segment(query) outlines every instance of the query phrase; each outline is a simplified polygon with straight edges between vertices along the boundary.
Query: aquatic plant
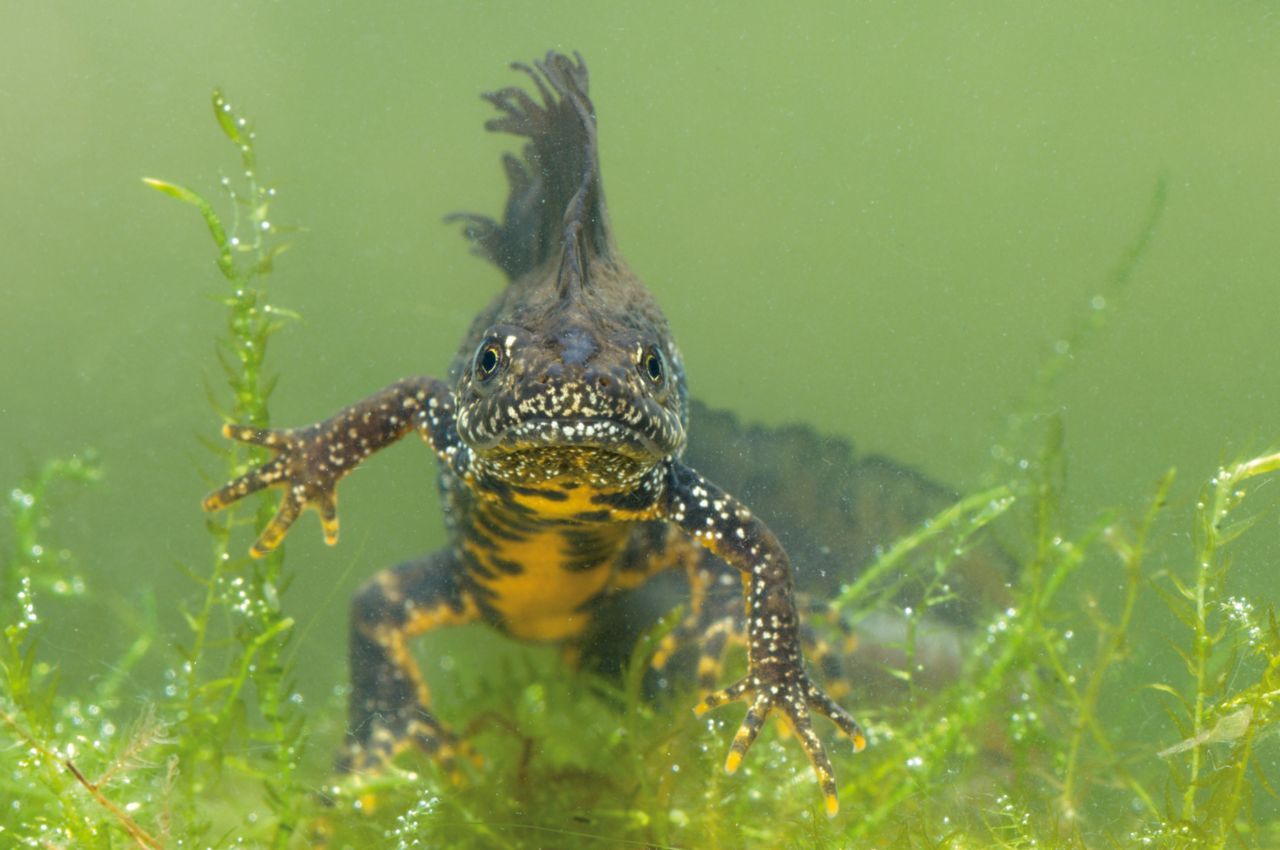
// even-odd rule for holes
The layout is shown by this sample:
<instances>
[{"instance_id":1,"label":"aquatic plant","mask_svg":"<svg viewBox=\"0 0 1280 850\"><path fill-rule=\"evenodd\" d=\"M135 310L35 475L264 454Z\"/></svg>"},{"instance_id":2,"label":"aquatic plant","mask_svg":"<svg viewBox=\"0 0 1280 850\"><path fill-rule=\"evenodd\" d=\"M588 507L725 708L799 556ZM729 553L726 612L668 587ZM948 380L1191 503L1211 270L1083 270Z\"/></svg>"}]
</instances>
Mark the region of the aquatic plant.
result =
<instances>
[{"instance_id":1,"label":"aquatic plant","mask_svg":"<svg viewBox=\"0 0 1280 850\"><path fill-rule=\"evenodd\" d=\"M261 800L272 812L245 836L277 849L287 846L311 800L295 776L305 740L303 717L285 654L294 621L283 614L280 598L288 584L281 553L259 560L233 555L233 531L248 522L265 523L271 512L263 505L253 521L229 511L207 521L213 551L210 572L186 568L203 591L183 612L190 637L166 642L166 681L131 727L117 719L121 683L142 657L154 648L155 618L150 608L143 631L89 692L67 696L59 692L56 663L39 658L40 596L87 596L86 581L75 572L73 558L49 541L48 491L63 480L93 481L101 474L91 456L50 462L34 478L11 491L7 514L12 542L0 567L0 602L5 608L4 676L0 702L0 723L17 745L3 751L16 757L10 786L0 785L0 796L15 801L0 829L25 845L41 847L109 847L121 832L136 846L160 849L176 835L179 845L210 833L219 796L243 800L246 780L261 783ZM270 305L260 283L284 247L268 214L275 192L259 179L250 127L216 91L212 108L223 133L238 149L241 179L221 181L233 211L229 227L201 195L178 184L147 178L148 186L197 208L215 244L218 267L231 289L221 300L229 315L218 353L231 393L228 405L215 404L227 420L265 426L272 381L263 370L268 340L289 314ZM219 479L261 459L257 451L210 444L223 463ZM127 787L130 799L120 803L119 794Z\"/></svg>"},{"instance_id":2,"label":"aquatic plant","mask_svg":"<svg viewBox=\"0 0 1280 850\"><path fill-rule=\"evenodd\" d=\"M284 614L280 599L288 584L283 550L250 559L232 533L247 522L236 508L205 520L212 539L212 568L208 576L188 571L204 590L198 607L183 612L192 635L179 650L183 661L173 683L176 694L171 709L186 733L175 748L194 801L228 760L241 774L259 779L275 818L270 847L283 847L298 825L304 791L295 775L305 741L303 717L285 653L295 621ZM230 392L229 406L210 396L226 423L263 428L269 425L268 399L275 382L264 372L268 341L290 314L271 305L261 282L272 270L276 257L289 246L278 239L283 231L269 216L276 191L260 178L254 146L254 131L216 89L211 101L217 124L239 153L240 181L224 177L221 184L231 204L232 222L226 227L209 202L184 186L152 178L144 180L150 187L196 208L206 224L217 253L216 265L230 286L221 302L227 309L227 330L219 345L220 364ZM232 477L270 457L265 448L231 443L208 446L225 464L214 477ZM260 532L274 511L268 502L260 500L253 523ZM216 638L210 630L221 623L229 634ZM236 737L245 739L246 747L228 747ZM190 821L199 820L199 810L187 810Z\"/></svg>"},{"instance_id":3,"label":"aquatic plant","mask_svg":"<svg viewBox=\"0 0 1280 850\"><path fill-rule=\"evenodd\" d=\"M209 517L210 564L186 567L196 587L173 636L141 604L118 615L126 641L103 678L62 682L42 636L105 592L58 542L55 499L103 473L90 455L50 462L8 493L0 554L0 802L0 846L49 848L310 847L320 834L332 848L681 848L1264 847L1280 840L1273 734L1280 691L1280 630L1270 600L1246 598L1232 570L1232 552L1244 534L1276 536L1274 516L1250 494L1280 472L1280 453L1223 465L1188 513L1173 498L1174 473L1156 474L1144 507L1133 513L1103 509L1080 523L1068 509L1063 429L1052 405L1054 385L1073 351L1085 344L1131 282L1167 201L1162 180L1134 240L1106 284L1054 350L1004 438L987 488L959 499L894 543L827 603L813 624L830 646L842 646L848 627L874 612L904 623L900 660L889 673L903 684L901 700L870 706L849 695L873 737L863 754L832 745L844 808L835 821L824 817L806 764L768 728L736 776L722 773L723 748L736 725L732 713L695 719L687 683L653 698L645 682L649 660L682 617L676 610L643 637L619 679L574 674L552 650L517 646L487 633L433 636L433 651L448 662L450 641L491 662L457 665L456 686L435 695L442 716L471 718L465 731L486 756L456 783L424 758L408 755L378 780L339 784L301 757L318 714L307 715L294 692L288 651L294 632L283 547L264 559L245 558L248 535L270 518L270 502ZM270 305L263 283L284 245L269 213L275 194L259 176L250 126L215 92L213 114L238 155L241 175L223 182L229 217L186 186L153 179L148 185L195 208L212 236L228 319L218 352L229 393L210 393L223 421L266 426L272 381L264 364L269 340L289 314ZM984 611L963 648L959 676L939 687L919 678L921 643L935 614L955 599L958 564L995 534L1014 556L1005 601ZM211 441L213 485L259 460L258 449ZM167 670L138 701L120 698L126 676L142 668ZM1189 524L1195 530L1190 551L1177 533Z\"/></svg>"}]
</instances>

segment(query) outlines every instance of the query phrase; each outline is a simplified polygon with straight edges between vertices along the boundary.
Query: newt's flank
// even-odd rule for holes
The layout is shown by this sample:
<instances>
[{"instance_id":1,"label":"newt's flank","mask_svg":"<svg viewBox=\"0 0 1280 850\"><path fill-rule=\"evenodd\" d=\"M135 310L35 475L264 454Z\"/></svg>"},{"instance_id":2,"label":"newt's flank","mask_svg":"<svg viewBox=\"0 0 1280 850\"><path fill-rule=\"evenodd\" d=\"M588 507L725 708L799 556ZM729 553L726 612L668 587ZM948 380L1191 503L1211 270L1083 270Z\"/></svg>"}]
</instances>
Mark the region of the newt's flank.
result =
<instances>
[{"instance_id":1,"label":"newt's flank","mask_svg":"<svg viewBox=\"0 0 1280 850\"><path fill-rule=\"evenodd\" d=\"M510 283L471 324L446 377L406 377L320 423L285 431L226 425L226 437L273 449L275 457L205 498L211 512L264 488L280 487L284 494L278 512L252 548L257 556L276 548L302 510L317 509L329 544L337 541L336 484L371 454L416 431L437 455L449 537L446 548L377 574L358 592L352 606L350 719L341 770L378 770L403 749L416 745L448 766L465 746L430 709L427 688L406 644L409 638L444 626L481 621L519 639L583 648L608 600L666 571L685 571L693 590L690 621L705 625L698 676L706 689L699 713L740 699L749 705L724 765L734 772L771 713L785 717L815 769L829 816L838 812L835 776L812 718L824 714L862 750L866 737L856 721L809 676L803 656L790 559L771 530L747 506L682 461L690 408L681 356L660 308L618 252L606 209L599 168L595 118L584 62L553 53L533 66L517 65L532 80L533 92L514 87L484 95L500 113L486 127L525 138L524 156L503 158L511 190L502 220L460 215L479 253L502 269ZM727 687L711 690L729 634L746 634L747 674Z\"/></svg>"}]
</instances>

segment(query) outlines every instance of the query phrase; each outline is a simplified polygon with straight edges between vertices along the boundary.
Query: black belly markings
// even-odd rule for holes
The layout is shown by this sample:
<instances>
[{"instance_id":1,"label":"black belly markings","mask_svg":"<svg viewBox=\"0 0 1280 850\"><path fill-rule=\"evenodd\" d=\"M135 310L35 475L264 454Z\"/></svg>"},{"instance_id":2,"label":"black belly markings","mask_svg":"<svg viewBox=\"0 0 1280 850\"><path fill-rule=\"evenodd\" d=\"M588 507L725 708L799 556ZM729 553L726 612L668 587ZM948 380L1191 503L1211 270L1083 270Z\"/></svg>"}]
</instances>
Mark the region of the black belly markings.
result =
<instances>
[{"instance_id":1,"label":"black belly markings","mask_svg":"<svg viewBox=\"0 0 1280 850\"><path fill-rule=\"evenodd\" d=\"M516 523L506 521L494 512L482 511L475 512L475 521L471 538L480 540L485 549L495 549L498 545L497 541L517 542L527 538L528 528L517 528L516 525L528 525L524 522Z\"/></svg>"},{"instance_id":2,"label":"black belly markings","mask_svg":"<svg viewBox=\"0 0 1280 850\"><path fill-rule=\"evenodd\" d=\"M565 556L561 566L565 571L579 573L593 570L607 563L612 563L617 557L619 548L618 543L619 535L617 527L588 526L579 528L571 526L565 528L562 532Z\"/></svg>"},{"instance_id":3,"label":"black belly markings","mask_svg":"<svg viewBox=\"0 0 1280 850\"><path fill-rule=\"evenodd\" d=\"M572 517L575 521L587 523L603 523L609 521L612 513L607 509L599 509L579 512Z\"/></svg>"},{"instance_id":4,"label":"black belly markings","mask_svg":"<svg viewBox=\"0 0 1280 850\"><path fill-rule=\"evenodd\" d=\"M569 494L562 489L544 488L538 488L519 485L511 485L511 490L516 494L537 499L543 499L554 502L563 502L568 500Z\"/></svg>"}]
</instances>

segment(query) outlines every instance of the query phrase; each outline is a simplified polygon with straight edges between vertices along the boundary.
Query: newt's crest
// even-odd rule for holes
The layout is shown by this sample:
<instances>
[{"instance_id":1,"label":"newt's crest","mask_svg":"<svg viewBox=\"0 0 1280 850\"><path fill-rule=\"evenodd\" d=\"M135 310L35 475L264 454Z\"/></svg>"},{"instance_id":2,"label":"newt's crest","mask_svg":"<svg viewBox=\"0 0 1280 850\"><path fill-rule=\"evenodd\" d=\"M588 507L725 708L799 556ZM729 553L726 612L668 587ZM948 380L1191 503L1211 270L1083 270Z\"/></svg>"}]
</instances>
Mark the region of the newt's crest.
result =
<instances>
[{"instance_id":1,"label":"newt's crest","mask_svg":"<svg viewBox=\"0 0 1280 850\"><path fill-rule=\"evenodd\" d=\"M512 67L529 75L542 100L540 105L521 87L509 87L482 96L504 114L485 123L486 129L527 137L523 161L508 153L503 160L510 189L502 223L481 215L465 214L451 217L466 222L466 236L476 244L477 252L501 268L513 282L568 250L568 260L582 266L573 253L576 248L608 261L616 251L606 212L600 176L594 108L588 96L588 72L580 56L575 55L576 63L564 55L552 53L534 66L514 62Z\"/></svg>"},{"instance_id":2,"label":"newt's crest","mask_svg":"<svg viewBox=\"0 0 1280 850\"><path fill-rule=\"evenodd\" d=\"M475 321L452 366L459 396L458 429L465 442L488 459L499 476L527 482L563 475L576 465L596 484L607 485L610 475L633 481L661 458L681 452L685 439L686 393L681 359L661 310L618 254L607 214L600 174L594 109L589 98L586 65L554 52L532 66L519 63L512 66L530 76L538 99L519 87L506 88L483 96L501 112L485 128L527 138L522 159L508 153L503 159L510 190L502 221L469 214L451 217L465 222L465 233L480 254L503 270L510 284ZM533 464L529 451L571 447L556 454L540 451L542 464Z\"/></svg>"}]
</instances>

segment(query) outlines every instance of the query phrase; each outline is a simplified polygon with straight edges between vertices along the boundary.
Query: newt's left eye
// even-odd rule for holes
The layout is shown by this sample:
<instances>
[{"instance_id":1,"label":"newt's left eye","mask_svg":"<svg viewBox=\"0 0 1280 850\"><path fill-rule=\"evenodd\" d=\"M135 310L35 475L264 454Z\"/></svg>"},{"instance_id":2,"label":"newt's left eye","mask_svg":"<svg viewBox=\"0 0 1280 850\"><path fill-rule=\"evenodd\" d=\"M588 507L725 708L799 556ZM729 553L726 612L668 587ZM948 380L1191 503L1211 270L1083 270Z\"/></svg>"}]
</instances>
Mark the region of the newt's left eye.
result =
<instances>
[{"instance_id":1,"label":"newt's left eye","mask_svg":"<svg viewBox=\"0 0 1280 850\"><path fill-rule=\"evenodd\" d=\"M490 340L480 346L475 358L475 373L481 381L486 381L494 375L502 364L504 357L503 347L496 340Z\"/></svg>"},{"instance_id":2,"label":"newt's left eye","mask_svg":"<svg viewBox=\"0 0 1280 850\"><path fill-rule=\"evenodd\" d=\"M654 385L663 383L665 375L665 364L660 350L654 346L649 346L642 354L639 365L639 369L643 375L647 376Z\"/></svg>"}]
</instances>

